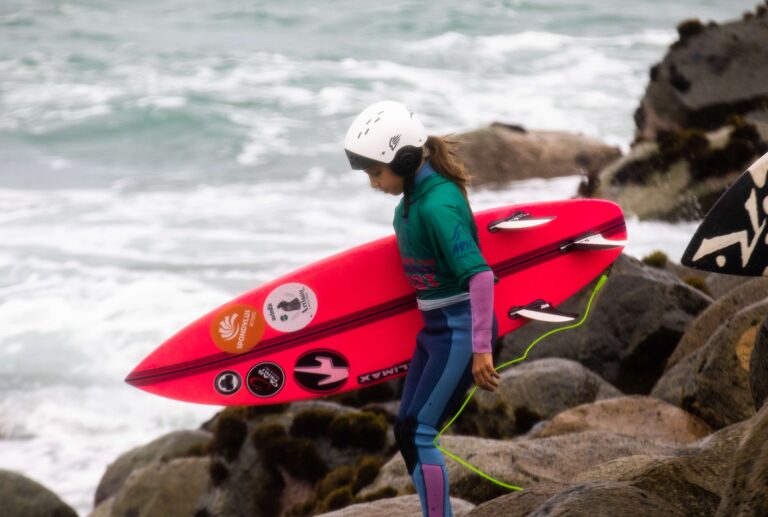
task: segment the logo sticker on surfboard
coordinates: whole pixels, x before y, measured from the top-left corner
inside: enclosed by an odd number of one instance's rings
[[[285,381],[285,376],[283,370],[277,364],[270,362],[264,362],[255,365],[249,371],[247,379],[247,386],[249,391],[254,395],[261,398],[268,398],[277,394],[283,388]]]
[[[217,375],[214,382],[214,386],[217,392],[223,395],[231,395],[237,392],[240,388],[242,384],[242,380],[239,374],[236,372],[227,370],[222,372]]]
[[[266,322],[274,329],[283,332],[294,332],[307,326],[315,316],[317,309],[317,297],[312,289],[302,283],[288,283],[275,288],[266,298],[263,312]]]
[[[262,339],[266,326],[262,314],[254,307],[243,304],[235,304],[227,307],[214,317],[210,329],[211,337],[218,348],[227,353],[238,354],[251,350]]]
[[[330,392],[338,389],[345,384],[349,376],[349,363],[343,356],[336,352],[328,350],[313,350],[302,355],[297,361],[294,368],[294,375],[296,382],[306,390],[314,392]]]

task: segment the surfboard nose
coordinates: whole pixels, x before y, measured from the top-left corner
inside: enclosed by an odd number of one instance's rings
[[[124,380],[128,384],[142,389],[143,384],[141,381],[146,378],[146,369],[144,366],[146,359],[140,363],[132,370],[128,373]]]

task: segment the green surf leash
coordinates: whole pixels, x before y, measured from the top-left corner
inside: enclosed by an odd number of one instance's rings
[[[478,389],[476,384],[468,395],[460,408],[457,412],[436,436],[433,442],[436,448],[465,467],[491,482],[507,489],[517,491],[525,490],[521,487],[505,483],[491,476],[460,457],[441,447],[438,443],[439,438],[447,431],[454,422],[461,414]],[[542,340],[551,335],[559,332],[576,328],[582,325],[586,320],[590,312],[591,306],[596,295],[606,282],[610,273],[610,269],[606,272],[604,272],[595,287],[588,301],[585,312],[581,320],[574,324],[557,328],[547,332],[536,339],[527,347],[523,355],[496,367],[495,370],[498,372],[515,363],[520,362],[526,359],[529,352],[534,346]]]

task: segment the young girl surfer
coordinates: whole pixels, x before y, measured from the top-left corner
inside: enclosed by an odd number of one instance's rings
[[[394,427],[396,440],[420,498],[424,517],[452,516],[446,467],[442,453],[435,447],[433,441],[444,421],[456,411],[473,379],[479,387],[492,391],[498,386],[498,375],[493,366],[491,351],[497,335],[497,324],[493,311],[493,293],[494,277],[478,246],[477,230],[467,197],[468,172],[447,141],[439,137],[428,136],[420,120],[402,104],[394,101],[374,103],[359,114],[347,132],[344,147],[352,169],[366,171],[372,187],[389,194],[403,197],[395,210],[393,223],[404,271],[417,295],[417,301],[425,326],[418,334],[416,347],[406,379],[398,416]]]

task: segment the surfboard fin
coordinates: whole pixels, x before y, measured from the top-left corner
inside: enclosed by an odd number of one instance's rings
[[[545,300],[539,299],[525,306],[511,307],[508,312],[508,316],[513,319],[520,317],[524,317],[532,320],[556,323],[571,321],[575,320],[579,315],[558,310]]]
[[[504,219],[494,221],[488,224],[488,231],[494,233],[503,230],[519,230],[541,226],[550,222],[556,218],[555,216],[547,217],[534,217],[522,210],[518,210],[510,216]]]
[[[627,240],[611,240],[598,233],[596,234],[588,235],[572,241],[568,241],[560,245],[560,251],[563,252],[583,250],[607,250],[627,246]]]

